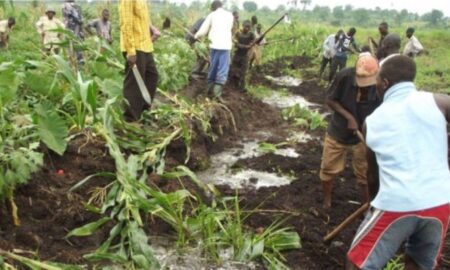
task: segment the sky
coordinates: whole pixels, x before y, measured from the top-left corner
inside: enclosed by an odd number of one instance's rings
[[[383,9],[407,9],[407,10],[421,15],[435,9],[441,10],[446,16],[450,16],[450,1],[446,0],[373,0],[312,0],[311,8],[316,5],[333,7],[341,5],[344,6],[349,4],[356,8],[374,8],[378,6]],[[254,0],[260,7],[267,6],[271,8],[275,8],[281,4],[286,4],[289,0]],[[184,3],[189,3],[194,0],[170,0],[171,2]],[[245,0],[233,0],[241,3]]]

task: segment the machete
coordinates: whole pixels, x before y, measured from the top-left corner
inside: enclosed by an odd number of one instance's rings
[[[145,84],[139,71],[136,66],[135,64],[132,69],[132,71],[136,80],[140,91],[146,103],[150,106],[152,105],[152,101],[147,88],[145,85]]]

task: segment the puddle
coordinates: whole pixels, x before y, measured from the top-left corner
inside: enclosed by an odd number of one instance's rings
[[[304,98],[302,96],[283,93],[282,94],[278,92],[274,91],[273,91],[272,95],[268,97],[263,98],[262,101],[265,103],[282,109],[287,108],[294,106],[298,104],[301,107],[318,107],[319,105],[308,101]]]
[[[273,154],[283,156],[291,158],[297,158],[301,156],[296,152],[296,150],[292,148],[287,148],[285,149],[277,149]]]
[[[287,140],[288,142],[297,143],[305,143],[309,141],[314,139],[315,138],[305,132],[293,132]]]
[[[226,185],[233,189],[242,188],[253,188],[257,189],[263,187],[276,187],[290,184],[294,179],[293,177],[258,171],[248,169],[236,170],[231,169],[234,164],[239,160],[257,157],[264,155],[264,153],[258,150],[259,146],[259,141],[248,141],[242,143],[242,148],[233,148],[212,156],[211,159],[211,167],[204,171],[196,173],[197,175],[203,182],[218,185]],[[293,148],[286,148],[284,149],[277,149],[273,154],[292,158],[296,158],[300,156]]]
[[[302,80],[300,79],[289,76],[275,77],[273,77],[268,75],[264,77],[273,83],[279,86],[292,87],[297,87],[302,84]]]
[[[158,259],[162,269],[173,270],[189,270],[193,269],[204,270],[252,270],[262,267],[254,262],[245,263],[232,261],[232,249],[222,250],[220,253],[220,257],[223,263],[219,266],[215,266],[205,259],[200,248],[201,247],[185,249],[181,254],[174,248],[177,244],[165,237],[155,237],[150,237],[150,242],[152,246],[155,257]]]

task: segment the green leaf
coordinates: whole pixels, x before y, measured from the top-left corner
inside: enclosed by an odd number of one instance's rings
[[[10,69],[3,71],[0,72],[0,102],[4,105],[7,103],[11,102],[14,98],[20,84],[20,81],[14,70]]]
[[[93,234],[96,230],[112,219],[108,217],[103,217],[103,218],[95,222],[90,223],[78,228],[73,230],[66,236],[67,238],[73,236],[89,236]]]
[[[35,107],[37,116],[36,118],[38,129],[38,133],[41,139],[47,146],[49,148],[60,155],[63,155],[67,147],[67,143],[66,139],[68,135],[68,129],[63,119],[56,112],[45,108],[40,104]]]
[[[72,192],[78,189],[92,179],[96,177],[104,177],[102,178],[110,177],[114,178],[116,176],[114,173],[104,172],[100,172],[102,173],[97,173],[89,176],[80,181],[71,188],[70,188],[69,192]]]

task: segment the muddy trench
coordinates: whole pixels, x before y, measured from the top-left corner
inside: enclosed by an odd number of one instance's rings
[[[215,184],[223,195],[233,195],[238,191],[243,209],[252,210],[258,207],[259,211],[246,220],[246,226],[255,229],[265,228],[281,217],[290,217],[285,224],[299,233],[303,248],[284,253],[288,265],[293,269],[303,270],[310,269],[325,270],[344,269],[345,255],[359,223],[353,224],[329,245],[322,244],[322,237],[360,206],[359,192],[352,170],[348,166],[336,183],[333,195],[333,207],[326,211],[321,208],[321,192],[318,174],[322,151],[322,141],[325,129],[311,130],[294,126],[282,118],[281,109],[298,104],[327,115],[328,111],[324,104],[326,89],[315,77],[315,67],[307,57],[287,57],[264,65],[260,71],[252,71],[249,82],[252,86],[261,85],[272,89],[272,93],[261,100],[238,92],[231,86],[226,87],[223,98],[227,107],[232,111],[236,124],[235,128],[230,125],[229,121],[219,117],[213,120],[213,129],[222,135],[216,140],[200,135],[193,139],[191,158],[187,165],[196,172],[202,181]],[[19,228],[12,226],[10,220],[0,218],[0,248],[7,250],[17,249],[31,251],[30,256],[38,255],[40,259],[69,263],[86,263],[82,256],[96,249],[108,236],[110,228],[105,228],[88,237],[65,239],[66,233],[75,228],[98,219],[97,215],[85,210],[82,203],[87,201],[97,189],[108,184],[108,180],[99,178],[74,193],[67,192],[76,182],[96,172],[114,171],[114,163],[109,156],[106,148],[101,141],[95,139],[86,144],[85,138],[75,138],[62,158],[47,152],[45,162],[45,168],[35,175],[31,182],[16,189],[16,201],[20,208],[22,224]],[[152,243],[157,243],[155,250],[157,256],[173,269],[198,269],[194,265],[203,265],[205,269],[217,269],[206,265],[209,263],[191,259],[199,256],[198,250],[191,250],[182,258],[172,252],[172,243],[166,236],[174,234],[170,226],[156,219],[150,219],[148,225]],[[184,163],[186,152],[183,142],[175,142],[169,146],[166,161],[168,167]],[[178,182],[165,180],[153,175],[150,182],[167,192],[181,188]],[[205,80],[193,80],[185,90],[187,97],[203,91]],[[258,263],[244,265],[230,262],[218,269],[262,269]],[[301,77],[286,77],[282,70],[300,71]],[[279,146],[273,151],[264,151],[263,144]],[[2,205],[0,217],[7,216],[8,209]],[[194,184],[185,181],[186,188],[195,190]],[[443,257],[450,259],[448,244]],[[448,265],[438,269],[450,269]],[[64,173],[58,174],[61,169]]]

